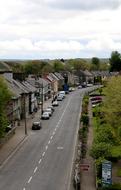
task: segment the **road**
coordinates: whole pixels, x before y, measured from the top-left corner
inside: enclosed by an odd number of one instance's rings
[[[1,169],[0,174],[0,190],[50,190],[69,190],[70,178],[73,157],[74,155],[75,146],[77,135],[79,116],[81,105],[82,96],[80,96],[80,91],[82,95],[84,90],[77,90],[67,95],[65,99],[60,103],[59,107],[55,108],[56,110],[51,118],[47,121],[43,121],[43,128],[39,131],[32,131],[27,140],[24,144],[19,150],[9,161],[4,168]]]

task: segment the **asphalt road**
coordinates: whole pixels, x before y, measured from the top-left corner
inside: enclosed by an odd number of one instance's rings
[[[81,105],[82,96],[80,96],[80,91],[82,95],[85,90],[77,90],[73,92],[66,96],[66,97],[55,110],[56,110],[50,120],[43,121],[43,128],[39,131],[32,131],[28,139],[19,150],[9,161],[4,168],[1,169],[0,174],[0,190],[69,190],[70,184],[72,161],[74,156],[74,152],[77,135],[79,116]]]

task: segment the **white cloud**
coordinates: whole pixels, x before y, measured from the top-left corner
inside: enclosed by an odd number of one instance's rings
[[[97,56],[102,54],[104,56],[109,56],[109,52],[115,49],[121,51],[121,27],[120,22],[121,12],[121,8],[120,6],[121,0],[89,0],[85,1],[79,0],[57,0],[59,1],[53,0],[3,0],[5,1],[0,0],[0,10],[1,14],[0,21],[0,58],[3,55],[8,58],[12,55],[12,56],[17,55],[19,59],[22,56],[28,57],[34,54],[34,57],[45,56],[45,58],[56,56],[60,57],[65,56],[72,57],[90,55]]]
[[[87,1],[79,0],[65,0],[67,1],[63,0],[44,0],[45,3],[53,8],[54,6],[54,8],[63,9],[70,9],[75,10],[73,9],[80,10],[92,10],[97,9],[95,10],[100,9],[115,9],[119,7],[121,3],[121,1],[119,0],[85,0]]]

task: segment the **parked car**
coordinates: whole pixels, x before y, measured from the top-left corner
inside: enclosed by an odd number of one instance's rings
[[[78,89],[81,89],[83,87],[80,85],[79,84]]]
[[[40,121],[37,121],[33,122],[32,126],[32,130],[40,130],[42,127],[42,123]]]
[[[83,82],[82,84],[82,88],[86,88],[87,86],[86,82]]]
[[[53,106],[58,106],[59,105],[57,100],[53,102],[52,105]]]
[[[49,117],[50,115],[51,117],[53,112],[51,108],[46,108],[44,111],[49,113]]]
[[[59,96],[63,96],[64,99],[65,97],[65,91],[60,91],[58,95]]]
[[[69,90],[69,92],[75,91],[75,88],[74,87],[70,87]]]
[[[57,101],[62,101],[63,99],[63,95],[59,95],[57,98]]]
[[[87,87],[92,87],[94,85],[91,83],[87,83]]]
[[[12,129],[12,124],[11,124],[7,126],[5,130],[6,134],[7,133]]]
[[[52,111],[53,113],[55,111],[54,107],[51,105],[47,107],[50,108]]]
[[[49,119],[49,117],[50,117],[48,112],[43,112],[42,117],[41,115],[41,119],[45,120],[43,119]]]

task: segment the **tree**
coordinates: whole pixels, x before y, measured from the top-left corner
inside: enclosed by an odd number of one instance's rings
[[[121,125],[121,76],[116,76],[118,77],[113,77],[108,81],[107,86],[105,89],[104,94],[106,95],[104,99],[103,104],[102,110],[104,113],[105,121],[106,119],[107,123],[109,123],[110,126],[112,126],[113,133],[114,133],[117,138],[117,139],[121,140],[121,134],[119,130],[119,128]]]
[[[6,104],[7,104],[10,99],[12,95],[10,91],[8,89],[7,85],[5,81],[1,76],[0,79],[0,137],[2,137],[4,135],[5,129],[7,126],[8,120],[7,122],[7,117],[5,111]]]
[[[14,63],[10,65],[11,67],[13,72],[16,73],[23,73],[24,71],[24,65],[19,63]]]
[[[59,60],[53,60],[55,61],[51,61],[53,62],[51,63],[53,67],[53,69],[55,72],[64,71],[65,69],[65,64],[63,63]]]
[[[92,70],[99,70],[100,66],[100,62],[99,58],[95,57],[93,57],[91,61],[92,66]]]
[[[121,69],[121,56],[119,52],[117,51],[113,51],[111,54],[111,58],[109,59],[110,63],[110,69],[111,73],[113,71],[120,71]]]
[[[48,63],[46,61],[36,60],[32,60],[34,61],[30,61],[26,63],[25,62],[24,68],[24,72],[27,74],[33,74],[39,76],[47,72],[52,71],[52,66]]]

